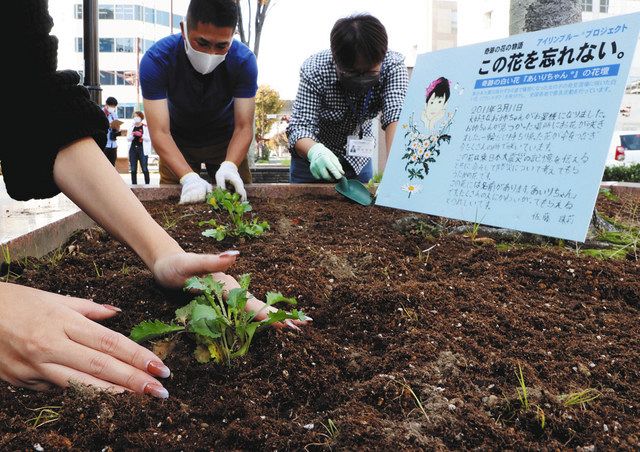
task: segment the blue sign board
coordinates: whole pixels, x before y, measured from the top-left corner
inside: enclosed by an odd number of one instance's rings
[[[375,204],[584,242],[597,196],[607,155],[640,29],[640,14],[630,14],[514,36],[498,41],[423,54],[418,57],[383,178]]]

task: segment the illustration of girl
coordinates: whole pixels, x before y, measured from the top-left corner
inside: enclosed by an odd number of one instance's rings
[[[409,180],[424,179],[429,172],[429,164],[436,162],[435,157],[440,155],[440,147],[443,142],[449,143],[451,138],[449,131],[457,109],[452,112],[447,111],[446,106],[451,94],[450,81],[444,77],[440,77],[430,83],[426,90],[425,106],[420,117],[424,125],[425,132],[421,131],[412,114],[408,124],[403,125],[403,129],[408,129],[404,135],[407,142],[402,160],[407,160],[405,167]]]
[[[450,81],[443,77],[440,77],[430,83],[426,90],[426,96],[425,107],[422,113],[422,120],[428,133],[435,134],[437,125],[441,129],[450,126],[454,113],[446,112],[446,104],[450,97]],[[442,122],[443,118],[446,121]]]

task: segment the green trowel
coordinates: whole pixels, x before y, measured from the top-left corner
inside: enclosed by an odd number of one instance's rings
[[[347,179],[346,177],[342,177],[335,186],[336,191],[347,198],[365,206],[373,205],[374,198],[366,187],[358,179]]]

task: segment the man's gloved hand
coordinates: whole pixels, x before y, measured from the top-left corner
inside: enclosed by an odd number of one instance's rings
[[[226,189],[226,181],[229,181],[234,188],[236,193],[238,193],[241,197],[242,201],[247,201],[247,196],[246,191],[242,180],[239,174],[237,166],[232,161],[224,161],[215,175],[216,185],[222,189]]]
[[[184,175],[180,180],[182,187],[181,197],[179,202],[180,204],[200,202],[205,200],[207,193],[212,191],[212,185],[203,179],[197,174],[195,172],[191,172]]]
[[[317,179],[323,179],[329,181],[333,179],[341,179],[345,173],[337,156],[329,149],[320,143],[317,143],[309,149],[307,156],[310,163],[310,169],[313,176]]]

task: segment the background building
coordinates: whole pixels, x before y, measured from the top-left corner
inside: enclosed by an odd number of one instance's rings
[[[186,13],[188,0],[120,0],[99,2],[99,21],[98,25],[100,84],[102,88],[102,99],[112,96],[119,100],[118,113],[121,118],[131,118],[133,111],[140,109],[142,101],[138,84],[138,71],[139,61],[146,50],[158,40],[171,34],[171,25],[174,33],[181,31],[179,24]],[[58,67],[62,69],[75,69],[82,75],[84,67],[83,44],[82,0],[56,0],[49,2],[49,11],[54,21],[53,33],[59,39]]]

